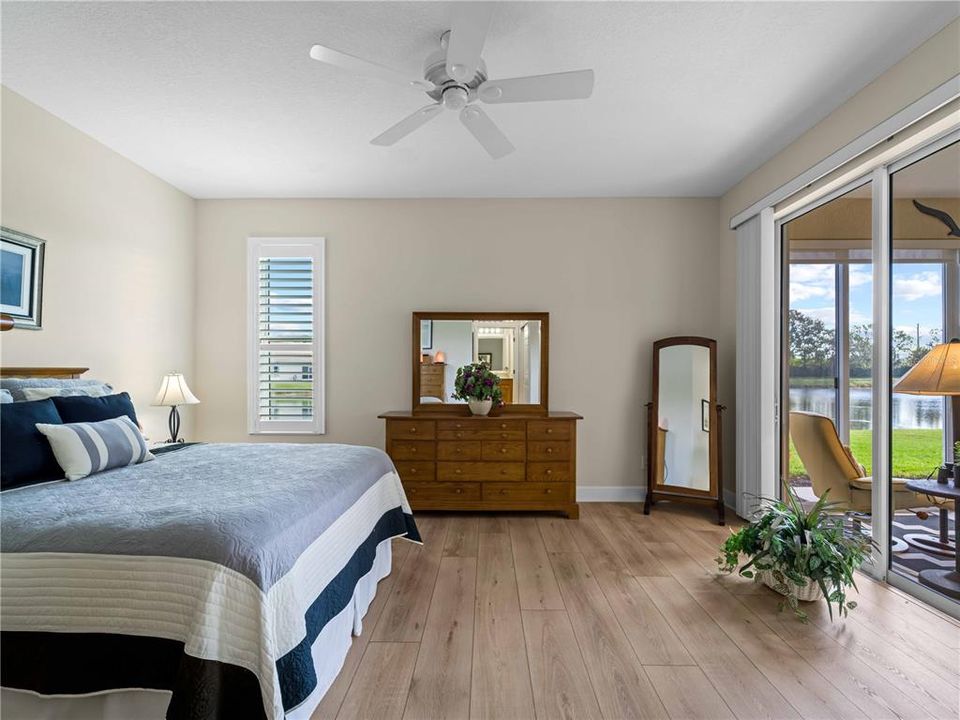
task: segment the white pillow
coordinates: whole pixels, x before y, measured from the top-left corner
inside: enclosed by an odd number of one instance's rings
[[[105,470],[145,462],[156,458],[147,449],[145,440],[136,425],[126,415],[116,418],[92,423],[52,424],[39,423],[35,426],[49,441],[54,455],[68,480],[76,480]]]
[[[26,401],[44,400],[52,397],[77,396],[100,397],[111,394],[111,390],[102,384],[80,386],[68,388],[62,387],[22,388],[19,390],[24,396]]]

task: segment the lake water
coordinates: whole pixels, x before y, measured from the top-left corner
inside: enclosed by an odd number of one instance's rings
[[[900,429],[942,429],[944,404],[943,398],[935,397],[894,394],[891,411],[894,427]],[[836,394],[834,390],[829,388],[819,388],[801,387],[790,389],[790,409],[819,413],[832,418],[835,416]],[[871,429],[872,398],[872,390],[868,388],[850,388],[850,407],[851,429]]]

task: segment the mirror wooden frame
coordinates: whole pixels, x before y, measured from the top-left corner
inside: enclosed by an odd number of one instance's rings
[[[420,332],[421,320],[470,320],[489,321],[532,320],[540,322],[540,402],[536,404],[509,404],[491,410],[491,417],[515,414],[536,415],[546,415],[548,411],[549,361],[549,312],[442,312],[418,311],[412,313],[412,351],[411,355],[412,369],[412,414],[420,414],[462,416],[471,414],[466,403],[452,403],[420,404],[420,369],[421,359]]]
[[[717,403],[717,343],[713,339],[695,336],[678,336],[656,340],[653,345],[652,401],[647,404],[647,490],[644,505],[644,514],[649,514],[657,500],[670,500],[715,506],[718,514],[718,525],[725,525],[724,513],[722,471],[722,435],[721,418],[724,407]],[[710,442],[709,454],[710,474],[709,489],[702,490],[661,483],[656,479],[656,462],[657,432],[659,425],[659,390],[660,352],[665,348],[684,345],[705,347],[709,350],[710,394],[709,402]]]

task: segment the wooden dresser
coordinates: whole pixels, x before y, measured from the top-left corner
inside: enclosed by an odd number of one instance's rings
[[[420,366],[420,388],[421,396],[437,398],[446,403],[445,390],[445,363],[422,363]]]
[[[448,413],[435,415],[397,411],[380,415],[386,422],[386,450],[396,466],[413,510],[540,510],[561,512],[572,518],[578,517],[576,498],[576,422],[582,417],[569,411],[535,415],[512,413],[497,417],[452,416]]]

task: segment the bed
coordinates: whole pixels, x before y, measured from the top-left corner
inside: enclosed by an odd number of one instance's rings
[[[338,673],[381,578],[390,573],[392,537],[419,542],[419,535],[393,464],[381,450],[346,444],[182,444],[155,450],[156,460],[107,471],[76,481],[59,481],[6,490],[0,499],[2,530],[0,537],[0,675],[5,715],[20,717],[308,718]]]

